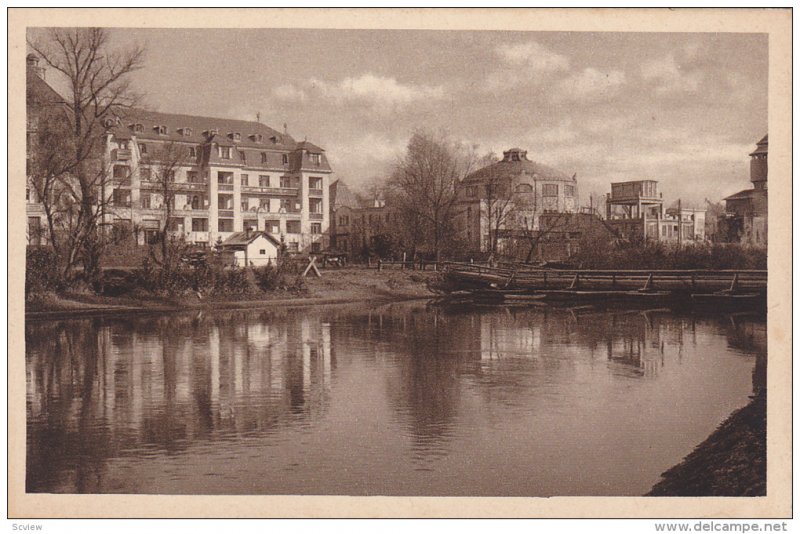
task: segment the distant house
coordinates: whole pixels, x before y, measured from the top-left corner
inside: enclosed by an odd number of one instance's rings
[[[258,231],[254,232],[248,231],[234,233],[223,242],[220,247],[224,263],[228,265],[240,267],[257,267],[277,263],[281,247],[281,243],[270,234]]]
[[[724,199],[726,203],[726,217],[720,222],[724,223],[726,238],[725,240],[750,245],[767,246],[768,194],[767,182],[768,174],[768,138],[766,134],[757,144],[757,149],[751,153],[750,171],[753,188],[744,190],[729,196]]]

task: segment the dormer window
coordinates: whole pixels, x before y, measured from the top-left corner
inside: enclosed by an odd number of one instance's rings
[[[139,133],[143,133],[144,129],[143,125],[139,123],[135,123],[130,125],[130,127],[134,132]]]
[[[189,157],[194,158],[198,157],[197,156],[197,152],[196,147],[192,146],[191,145],[188,149]]]
[[[231,148],[229,147],[218,147],[219,155],[220,158],[225,159],[231,159]]]
[[[280,138],[276,136],[272,136],[270,139],[270,140],[273,144],[277,144],[280,140]]]
[[[143,143],[139,143],[139,146],[138,144],[140,154],[147,154],[147,145]]]
[[[282,161],[283,165],[287,165],[288,163],[288,156],[287,154],[283,154],[282,157]]]
[[[246,162],[246,154],[245,152],[240,150],[239,152],[238,150],[239,159],[240,157],[241,161]]]
[[[261,162],[262,164],[266,164],[268,161],[267,153],[266,152],[262,152],[261,155]]]
[[[203,132],[205,136],[209,138],[213,137],[217,135],[218,131],[217,129],[210,129]]]
[[[250,137],[257,143],[262,143],[263,141],[263,136],[260,134],[254,134]]]
[[[229,138],[235,141],[241,141],[241,133],[237,132],[232,132],[228,134]]]
[[[309,158],[312,163],[316,165],[320,165],[321,163],[321,154],[311,153],[309,153]]]
[[[158,125],[153,128],[158,132],[159,135],[167,135],[168,131],[168,130],[167,126],[163,125]]]
[[[191,137],[192,135],[192,129],[187,127],[186,127],[179,129],[180,134],[185,137]]]

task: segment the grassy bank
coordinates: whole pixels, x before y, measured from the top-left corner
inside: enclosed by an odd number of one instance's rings
[[[397,271],[382,271],[360,268],[323,270],[320,279],[310,274],[301,288],[279,289],[252,294],[204,295],[189,291],[173,296],[159,296],[140,291],[118,296],[97,295],[89,292],[75,292],[49,293],[38,295],[26,302],[26,315],[30,317],[42,317],[84,314],[129,313],[144,311],[174,311],[188,309],[235,309],[282,305],[308,305],[347,302],[414,299],[432,296],[426,285],[436,274],[431,272]]]
[[[654,486],[647,495],[654,496],[766,496],[766,391],[762,391],[746,406],[736,411],[713,433],[680,463],[662,474],[662,480]]]

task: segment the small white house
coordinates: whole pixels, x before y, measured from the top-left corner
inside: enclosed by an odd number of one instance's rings
[[[233,234],[222,243],[221,249],[225,264],[240,267],[258,267],[277,263],[280,247],[280,242],[270,234],[259,231],[247,231]]]

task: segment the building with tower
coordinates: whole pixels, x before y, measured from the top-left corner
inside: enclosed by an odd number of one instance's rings
[[[768,135],[765,135],[757,144],[756,150],[750,154],[750,181],[754,187],[736,193],[725,198],[726,210],[725,218],[720,222],[720,226],[724,227],[724,233],[727,241],[756,246],[766,246],[768,242]]]

